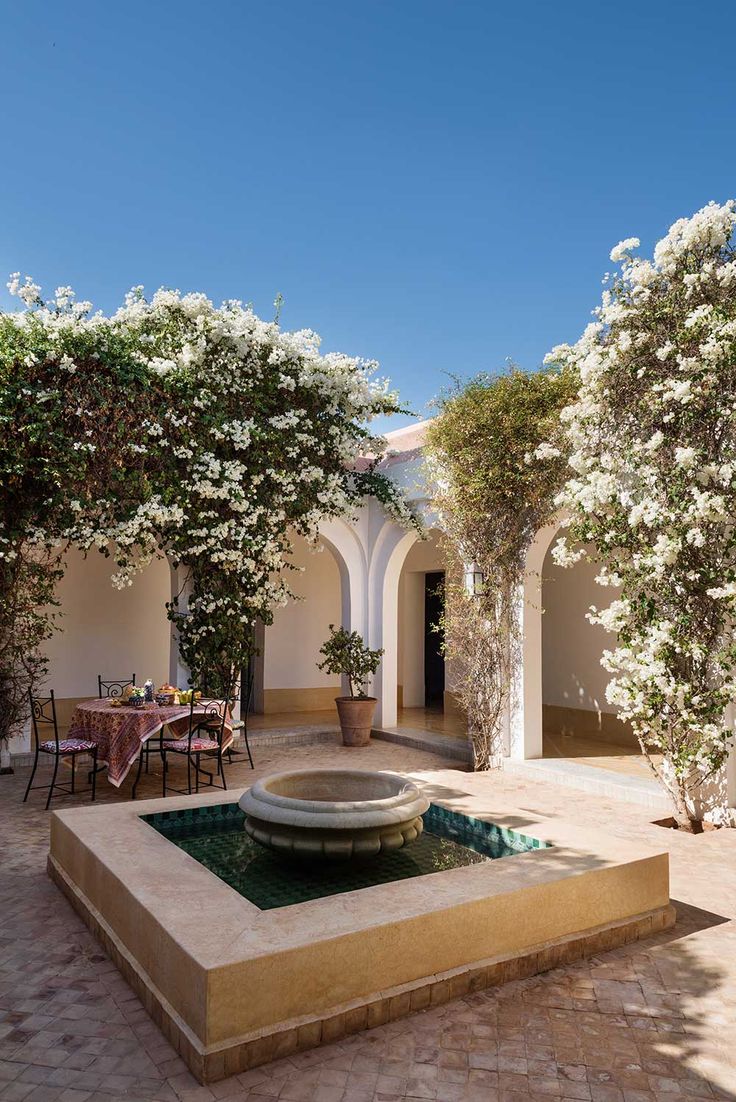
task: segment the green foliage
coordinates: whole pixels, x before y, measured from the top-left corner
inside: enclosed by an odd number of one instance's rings
[[[354,631],[350,632],[343,628],[336,629],[334,625],[330,625],[330,637],[320,649],[320,654],[324,655],[324,661],[317,664],[318,668],[330,674],[337,674],[346,676],[348,680],[350,696],[356,698],[366,698],[364,687],[371,675],[376,674],[384,649],[372,650],[366,645],[358,632]]]
[[[18,554],[0,561],[0,745],[21,729],[29,711],[28,694],[44,676],[47,668],[42,646],[52,634],[56,603],[54,589],[62,574],[59,555],[50,549],[34,548],[32,552]]]
[[[441,519],[453,568],[449,571],[444,626],[446,654],[458,660],[457,694],[467,716],[476,769],[487,769],[499,757],[499,740],[516,644],[515,590],[522,578],[526,551],[539,528],[553,515],[555,498],[565,479],[566,453],[559,414],[577,392],[578,376],[576,371],[545,370],[530,374],[515,369],[502,376],[480,375],[450,392],[441,400],[439,417],[428,428],[428,450],[436,491],[434,502]],[[481,592],[470,595],[463,584],[463,572],[471,563],[486,576]]]
[[[566,460],[560,437],[559,411],[574,398],[578,384],[577,372],[546,369],[530,374],[514,368],[507,374],[495,376],[482,374],[449,392],[440,402],[440,415],[430,424],[427,437],[431,458],[440,476],[436,500],[463,561],[474,561],[488,574],[494,571],[512,579],[521,567],[524,554],[539,527],[554,511],[554,498],[564,480]]]
[[[375,469],[384,444],[368,430],[372,418],[401,410],[394,395],[372,377],[375,365],[339,354],[322,355],[314,332],[287,333],[233,301],[216,308],[202,295],[159,290],[149,303],[138,288],[113,316],[90,315],[89,304],[75,304],[71,290],[61,287],[53,303],[43,303],[35,286],[12,277],[10,285],[30,309],[0,315],[0,603],[12,611],[13,587],[22,584],[50,596],[59,565],[57,551],[67,544],[111,556],[117,568],[112,581],[121,588],[155,556],[165,555],[180,572],[184,599],[175,598],[166,608],[178,631],[180,652],[196,685],[230,685],[251,652],[254,621],[272,622],[272,608],[291,599],[288,579],[293,534],[315,541],[323,519],[353,514],[367,493],[375,493],[405,523],[412,520],[397,488]],[[37,621],[7,612],[0,662],[28,655],[23,670],[0,669],[0,683],[36,680],[46,629]],[[0,740],[8,736],[10,709],[0,710]],[[377,462],[356,471],[358,457],[374,454]]]

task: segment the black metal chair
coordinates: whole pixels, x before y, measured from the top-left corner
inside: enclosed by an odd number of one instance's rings
[[[119,698],[127,686],[135,685],[135,673],[130,679],[125,678],[106,680],[98,673],[98,695],[100,699],[112,699]],[[102,772],[107,768],[104,764],[97,767],[97,772]],[[88,780],[92,780],[92,773],[88,774]],[[148,761],[146,756],[146,771],[148,771]]]
[[[113,699],[121,696],[126,687],[135,685],[135,674],[130,678],[124,678],[107,680],[103,679],[101,675],[98,675],[98,690],[100,699],[108,698]]]
[[[125,687],[136,684],[136,676],[134,673],[131,679],[125,678],[110,680],[105,680],[98,674],[98,691],[100,699],[113,699],[121,696]],[[145,772],[149,773],[149,762],[150,752],[160,750],[160,739],[155,736],[143,746],[143,760],[145,767]],[[102,766],[100,772],[106,767]]]
[[[254,672],[252,663],[249,663],[242,682],[242,690],[240,696],[240,720],[232,724],[233,735],[238,733],[244,743],[251,768],[255,768],[248,737],[248,720],[254,685]],[[244,756],[241,751],[229,747],[226,752],[228,763],[232,764],[233,757]],[[235,697],[238,691],[234,690]]]
[[[223,758],[223,751],[228,715],[234,702],[232,691],[223,699],[194,698],[196,693],[192,690],[187,734],[177,739],[162,739],[160,751],[162,762],[162,796],[168,791],[175,791],[181,794],[192,794],[192,767],[195,775],[195,792],[199,793],[200,773],[208,778],[207,786],[215,786],[215,775],[221,779],[221,788],[227,790]],[[187,757],[187,792],[167,786],[168,753]],[[216,757],[217,767],[215,774],[202,767],[200,759]]]
[[[29,694],[35,750],[33,767],[23,800],[25,803],[31,790],[36,789],[48,789],[48,795],[45,807],[49,808],[55,787],[65,794],[75,794],[75,774],[76,754],[87,754],[92,756],[93,766],[91,773],[91,800],[95,801],[98,745],[90,740],[75,738],[60,739],[59,735],[55,704],[54,691],[50,689],[50,696],[41,698]],[[51,784],[34,786],[33,782],[36,772],[40,754],[54,756],[54,770]],[[71,757],[71,777],[70,786],[63,782],[56,782],[60,760]],[[42,739],[39,726],[46,728],[46,733],[53,731],[53,738]]]

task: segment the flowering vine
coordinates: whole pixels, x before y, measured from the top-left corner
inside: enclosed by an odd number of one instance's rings
[[[679,822],[697,830],[703,806],[703,783],[724,765],[732,740],[733,725],[729,709],[736,698],[736,647],[733,631],[736,608],[736,257],[734,246],[735,202],[711,203],[690,218],[678,220],[655,248],[652,261],[634,256],[639,240],[624,240],[610,254],[618,269],[610,279],[596,317],[574,346],[559,346],[548,358],[579,370],[582,384],[577,398],[563,414],[570,447],[572,474],[557,502],[570,516],[569,536],[561,538],[553,554],[561,564],[580,558],[582,544],[592,544],[601,566],[599,581],[618,590],[608,607],[592,610],[591,618],[617,634],[617,645],[604,654],[604,666],[613,675],[606,694],[621,718],[630,721],[650,765],[671,796]]]
[[[322,519],[352,513],[366,494],[375,493],[395,516],[408,524],[412,519],[398,491],[375,469],[384,445],[367,427],[375,416],[399,411],[396,397],[375,375],[375,364],[338,354],[322,354],[318,336],[311,331],[285,332],[234,300],[217,308],[203,295],[160,290],[148,301],[137,287],[114,314],[92,313],[90,304],[77,302],[70,288],[58,288],[54,301],[45,303],[36,284],[13,276],[8,286],[27,308],[0,314],[0,590],[5,598],[20,565],[47,562],[55,570],[59,545],[70,543],[111,556],[115,563],[114,584],[123,588],[153,556],[165,554],[188,578],[186,602],[173,601],[167,610],[178,629],[181,653],[196,683],[227,685],[250,653],[254,620],[272,621],[272,609],[290,598],[288,579],[292,534],[315,540]],[[354,462],[368,452],[377,458],[367,465]],[[45,634],[36,624],[35,648]],[[0,668],[0,698],[7,675]]]
[[[574,396],[579,381],[575,370],[547,370],[528,374],[516,369],[499,376],[481,375],[454,389],[441,400],[440,413],[428,429],[428,456],[435,486],[434,504],[440,516],[452,567],[448,573],[443,628],[447,656],[456,659],[454,689],[467,716],[476,769],[489,769],[503,754],[502,729],[513,668],[518,661],[518,618],[515,611],[527,550],[537,531],[554,513],[554,499],[565,478],[566,440],[560,430],[559,412]],[[484,583],[469,592],[463,574],[471,564]]]

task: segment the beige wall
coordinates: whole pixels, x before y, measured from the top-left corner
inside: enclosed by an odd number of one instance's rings
[[[132,586],[122,591],[113,588],[110,579],[114,569],[112,561],[95,552],[86,557],[71,549],[66,556],[65,573],[56,591],[60,604],[57,630],[45,647],[50,666],[44,689],[53,689],[57,700],[57,717],[62,733],[66,731],[76,702],[98,696],[98,674],[108,679],[135,675],[140,685],[150,676],[158,686],[169,677],[170,628],[164,604],[171,597],[171,575],[168,563],[164,559],[155,560],[135,578]],[[30,720],[23,734],[11,741],[11,752],[24,753],[30,747]]]
[[[581,562],[570,568],[557,567],[548,552],[544,564],[542,633],[543,641],[543,699],[545,705],[594,711],[610,712],[614,710],[606,700],[605,691],[609,676],[600,664],[602,651],[613,646],[616,638],[598,626],[590,624],[585,616],[590,606],[605,607],[613,598],[614,590],[598,586],[594,579],[599,570],[592,564]]]
[[[76,697],[89,698],[96,696],[98,673],[110,678],[135,675],[140,685],[150,676],[159,685],[168,678],[170,639],[170,626],[166,616],[165,603],[171,596],[170,568],[166,560],[155,560],[135,579],[131,587],[122,591],[114,589],[109,579],[114,569],[112,561],[96,553],[84,558],[79,552],[70,551],[67,557],[66,573],[57,590],[63,615],[59,621],[60,631],[48,642],[49,673],[48,684],[60,698]]]
[[[275,611],[273,625],[265,629],[264,660],[264,691],[266,711],[313,710],[331,706],[340,688],[340,678],[328,675],[317,669],[320,647],[328,637],[330,624],[341,625],[341,583],[337,564],[330,550],[311,552],[304,539],[295,538],[293,564],[306,568],[300,573],[290,573],[288,581],[295,594],[303,598]],[[313,689],[312,693],[294,695],[293,690]]]

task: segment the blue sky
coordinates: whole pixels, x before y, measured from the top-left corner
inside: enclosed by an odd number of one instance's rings
[[[203,290],[215,299],[241,297],[269,317],[276,292],[284,294],[283,325],[317,329],[326,347],[376,359],[418,414],[453,374],[502,369],[507,357],[532,370],[551,346],[580,334],[597,299],[610,248],[621,238],[637,234],[648,247],[681,215],[736,194],[736,68],[730,62],[736,15],[733,3],[477,3],[404,0],[239,2],[11,3],[0,0],[0,90],[3,107],[0,272],[27,271],[48,290],[67,283],[102,309],[113,309],[131,284]]]

